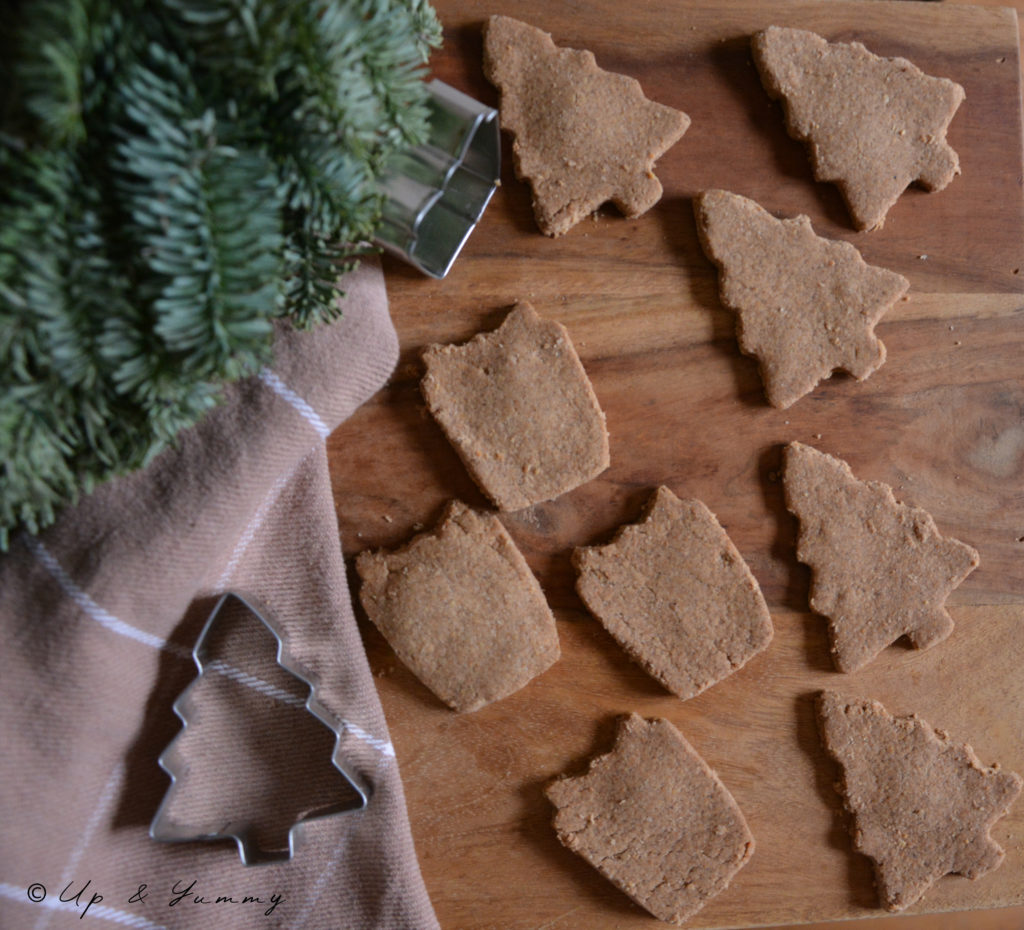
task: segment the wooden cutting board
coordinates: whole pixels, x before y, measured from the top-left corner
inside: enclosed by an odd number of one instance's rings
[[[693,126],[657,165],[665,196],[646,216],[626,221],[610,207],[555,241],[537,233],[527,186],[515,180],[506,138],[502,186],[448,279],[436,283],[387,258],[384,263],[402,358],[390,384],[331,437],[329,448],[342,543],[348,557],[367,547],[395,546],[435,521],[448,498],[488,506],[419,398],[420,351],[427,343],[460,341],[498,324],[510,303],[521,298],[568,327],[608,418],[612,465],[601,477],[553,502],[501,517],[537,575],[558,617],[561,662],[517,694],[472,715],[456,715],[444,707],[401,665],[374,628],[360,618],[404,778],[412,827],[427,887],[445,930],[652,927],[655,921],[556,840],[542,786],[610,746],[616,715],[631,711],[669,718],[717,771],[738,800],[757,839],[757,851],[729,888],[691,921],[694,927],[738,927],[878,916],[869,860],[852,852],[834,788],[837,770],[819,748],[811,696],[824,686],[878,699],[895,713],[914,712],[974,746],[982,760],[1024,773],[1024,216],[1018,38],[1015,11],[925,3],[724,3],[706,7],[677,0],[525,0],[510,5],[438,0],[446,42],[432,65],[435,76],[495,106],[498,98],[481,73],[481,23],[492,12],[511,14],[551,32],[558,44],[591,49],[602,67],[637,77],[650,98],[688,112]],[[738,353],[732,315],[718,303],[714,272],[698,246],[690,198],[706,187],[722,187],[752,197],[780,215],[809,214],[819,234],[852,241],[869,262],[897,270],[911,280],[911,295],[878,325],[889,359],[866,383],[837,375],[785,412],[765,404],[755,361]],[[778,476],[781,445],[791,440],[807,442],[848,461],[858,476],[890,483],[902,499],[931,511],[941,530],[977,547],[982,564],[948,601],[957,628],[947,641],[922,654],[897,644],[862,672],[843,676],[831,668],[824,621],[808,611],[808,571],[794,558],[795,521],[785,510]],[[605,542],[621,522],[636,520],[650,489],[661,483],[715,511],[762,586],[776,625],[772,647],[734,676],[691,701],[680,702],[643,673],[583,609],[573,589],[572,546]],[[878,232],[854,233],[835,187],[813,182],[804,149],[784,133],[780,109],[765,96],[749,56],[749,35],[770,23],[802,27],[912,61],[964,85],[967,97],[948,134],[962,161],[962,176],[940,193],[907,192]],[[915,910],[942,911],[1024,905],[1024,800],[993,831],[1007,853],[1002,867],[977,882],[947,876]]]

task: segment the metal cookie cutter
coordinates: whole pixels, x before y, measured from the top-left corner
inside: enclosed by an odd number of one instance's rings
[[[158,763],[172,781],[150,826],[149,835],[156,840],[173,842],[235,839],[243,865],[286,860],[292,858],[306,823],[345,812],[365,809],[369,799],[369,789],[355,772],[346,766],[340,755],[342,725],[317,699],[317,680],[297,664],[288,654],[286,637],[267,612],[257,608],[251,599],[229,591],[221,596],[199,635],[192,652],[199,674],[174,702],[173,709],[182,722],[182,729],[159,757]],[[188,825],[173,822],[170,813],[172,796],[179,779],[185,777],[186,767],[181,757],[180,744],[196,711],[193,691],[200,677],[209,669],[220,671],[209,659],[207,641],[218,618],[230,601],[235,601],[259,620],[277,641],[276,662],[310,690],[303,706],[334,733],[336,738],[331,762],[355,793],[355,802],[340,804],[299,818],[289,830],[287,850],[260,850],[252,840],[253,823],[243,819]],[[235,675],[244,674],[232,669]]]
[[[497,111],[436,79],[429,83],[430,131],[428,142],[393,157],[386,166],[380,182],[386,198],[375,241],[430,276],[442,279],[448,272],[490,200],[500,181],[500,134]]]

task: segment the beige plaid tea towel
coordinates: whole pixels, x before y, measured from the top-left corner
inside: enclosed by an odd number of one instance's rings
[[[33,930],[94,927],[331,930],[432,930],[437,924],[416,863],[396,760],[353,615],[339,541],[325,448],[329,432],[384,383],[398,357],[380,265],[370,260],[348,278],[343,319],[306,334],[280,328],[273,367],[229,389],[225,403],[143,471],[98,489],[39,537],[21,537],[0,560],[2,767],[0,771],[0,927]],[[373,790],[366,809],[310,820],[291,859],[246,867],[232,841],[160,843],[147,832],[170,782],[156,760],[182,728],[171,705],[197,675],[190,651],[219,594],[230,589],[264,604],[287,634],[291,654],[320,682],[317,697],[339,724],[341,756]],[[296,818],[350,800],[350,787],[329,761],[336,735],[303,708],[304,688],[274,661],[274,639],[250,616],[225,630],[195,691],[197,715],[180,742],[188,774],[178,780],[169,810],[181,823],[251,821],[254,840],[267,849],[287,849],[287,828]]]

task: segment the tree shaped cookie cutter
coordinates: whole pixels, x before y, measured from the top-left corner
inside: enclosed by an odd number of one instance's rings
[[[174,702],[173,710],[182,722],[182,728],[158,759],[159,766],[171,777],[171,783],[151,823],[149,833],[154,840],[173,842],[235,840],[242,863],[248,865],[291,859],[302,837],[304,825],[315,820],[364,809],[369,801],[370,789],[355,771],[341,759],[341,742],[344,726],[317,698],[319,681],[288,654],[286,636],[268,612],[257,607],[252,599],[233,592],[221,595],[191,651],[199,673]],[[355,799],[299,817],[288,830],[288,844],[285,850],[261,850],[253,841],[254,822],[246,819],[223,819],[199,825],[186,825],[173,821],[171,806],[176,787],[188,772],[179,746],[196,715],[195,687],[202,675],[214,665],[209,659],[208,640],[218,618],[233,600],[260,621],[276,640],[276,663],[310,689],[304,708],[334,733],[335,742],[330,761],[355,793]]]
[[[432,278],[444,278],[482,215],[498,185],[500,174],[500,136],[497,111],[436,79],[428,83],[429,137],[424,143],[393,155],[384,167],[379,184],[384,197],[381,220],[375,235],[376,242]]]

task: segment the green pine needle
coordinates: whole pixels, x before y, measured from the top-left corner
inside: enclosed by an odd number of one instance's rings
[[[428,120],[422,70],[430,49],[440,42],[440,28],[430,4],[418,0],[25,0],[14,4],[3,42],[0,95],[0,462],[0,549],[18,529],[36,533],[81,493],[147,463],[217,404],[224,385],[269,363],[274,317],[305,327],[338,316],[338,277],[358,261],[379,222],[382,199],[375,180],[389,154],[423,140]]]

